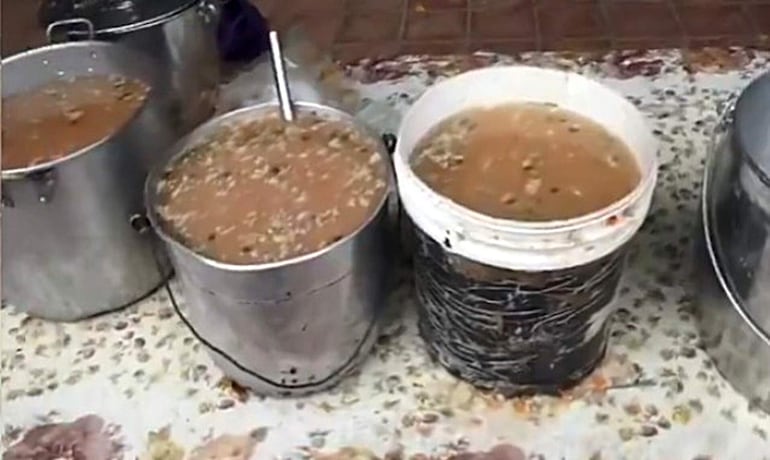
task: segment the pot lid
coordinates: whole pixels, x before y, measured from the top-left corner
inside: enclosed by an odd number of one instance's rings
[[[81,18],[89,20],[97,34],[102,33],[124,33],[151,26],[164,22],[197,2],[199,0],[45,0],[40,9],[40,20],[44,28],[57,21]]]
[[[736,103],[734,117],[734,131],[736,146],[740,152],[746,155],[757,170],[762,173],[763,182],[770,184],[770,72],[766,72],[749,84],[739,97]]]

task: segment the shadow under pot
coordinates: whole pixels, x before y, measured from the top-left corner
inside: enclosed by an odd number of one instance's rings
[[[414,273],[419,303],[419,331],[431,355],[454,375],[478,387],[508,395],[558,391],[576,384],[599,365],[607,348],[609,325],[629,243],[641,226],[649,210],[657,173],[657,144],[644,118],[632,104],[605,86],[574,74],[553,70],[515,66],[475,70],[447,80],[429,89],[411,108],[403,120],[394,157],[400,200],[415,229]],[[491,217],[466,208],[431,189],[412,169],[411,159],[423,138],[448,117],[468,109],[520,102],[551,103],[591,119],[626,143],[638,163],[641,180],[631,192],[608,207],[576,218],[541,222],[519,221]],[[600,106],[590,101],[606,101]]]
[[[149,170],[162,157],[157,153],[175,142],[174,128],[170,126],[165,77],[150,58],[119,45],[97,42],[79,42],[44,47],[16,55],[2,62],[2,91],[4,108],[16,107],[3,114],[2,227],[2,284],[4,300],[32,316],[58,321],[73,321],[117,309],[141,299],[163,283],[171,272],[167,267],[158,272],[152,234],[139,232],[133,225],[132,217],[144,214],[142,189]],[[123,102],[134,96],[118,86],[129,80],[149,86],[143,102],[129,114],[127,120],[107,127],[103,111],[116,111],[118,102],[90,99],[83,94],[108,94]],[[57,99],[76,106],[52,111]],[[88,137],[105,127],[105,137]],[[74,144],[85,146],[69,153],[67,149]]]
[[[381,140],[356,123],[351,116],[326,106],[304,103],[294,104],[299,117],[311,114],[318,119],[336,122],[356,132],[371,143],[371,153],[366,159],[379,157],[382,165],[382,194],[373,199],[364,219],[353,231],[316,250],[262,260],[254,253],[245,260],[224,262],[225,255],[198,247],[162,208],[171,201],[165,191],[174,169],[225,129],[237,130],[224,138],[247,140],[264,132],[286,132],[282,127],[240,127],[278,113],[277,105],[271,103],[240,109],[213,119],[195,130],[174,148],[176,154],[166,167],[153,172],[147,182],[146,197],[150,220],[165,243],[180,281],[186,303],[176,311],[198,339],[206,346],[216,365],[237,382],[261,394],[272,396],[299,396],[324,390],[335,385],[364,361],[377,339],[381,314],[386,305],[393,240],[389,201],[395,198],[389,155]],[[261,220],[286,212],[287,206],[266,209],[268,199],[247,201],[242,215],[259,215]],[[323,175],[325,162],[315,156],[302,163],[287,163],[282,171],[298,171],[311,164],[314,174]],[[256,150],[252,147],[240,150],[247,153],[250,174],[259,174],[260,166],[254,166],[268,149]],[[206,151],[213,164],[224,154],[222,149],[215,147]],[[267,159],[266,174],[280,176],[277,168]],[[255,184],[255,178],[238,175],[236,182]],[[263,235],[263,230],[250,227],[248,235]],[[280,185],[259,179],[259,187]],[[256,192],[240,188],[235,193],[239,196]],[[283,242],[288,232],[273,234]],[[269,142],[273,147],[282,143],[279,137]],[[298,197],[308,191],[296,190],[294,196]],[[301,158],[307,153],[295,152]],[[217,245],[224,240],[217,236]],[[254,236],[254,241],[266,241]]]

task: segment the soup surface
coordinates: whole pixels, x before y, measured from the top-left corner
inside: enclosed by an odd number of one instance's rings
[[[88,76],[53,82],[26,92],[3,98],[2,123],[2,166],[3,170],[27,167],[64,157],[109,137],[123,127],[143,104],[150,88],[139,80],[113,76]]]
[[[515,103],[489,108],[477,108],[459,113],[442,122],[420,141],[412,158],[412,167],[416,174],[435,191],[468,208],[493,217],[529,221],[546,221],[572,218],[604,208],[631,192],[640,180],[639,166],[631,151],[623,142],[597,123],[583,116],[550,104],[534,103]]]
[[[376,142],[365,137],[349,124],[320,118],[308,113],[300,114],[292,125],[285,123],[275,111],[258,119],[226,125],[167,169],[158,187],[160,203],[158,213],[170,228],[188,247],[213,259],[234,264],[264,263],[283,260],[319,250],[353,233],[376,211],[387,189],[387,169]]]

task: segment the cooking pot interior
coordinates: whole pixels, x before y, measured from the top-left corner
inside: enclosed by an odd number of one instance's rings
[[[243,108],[232,111],[210,120],[197,128],[191,133],[177,143],[171,150],[170,159],[163,165],[152,169],[148,177],[145,188],[145,199],[149,217],[153,225],[159,233],[166,241],[187,251],[192,251],[183,245],[173,233],[166,227],[157,212],[157,205],[159,204],[158,185],[165,170],[180,160],[191,151],[193,147],[204,141],[226,125],[258,118],[271,111],[279,110],[278,106],[271,102]],[[350,115],[329,106],[306,102],[298,102],[294,105],[297,112],[311,113],[317,116],[330,120],[337,120],[354,124],[361,133],[372,138],[379,138],[376,134],[365,125],[356,122]],[[383,144],[379,151],[387,165],[389,178],[393,176],[390,157]],[[359,229],[347,238],[343,239],[342,242],[352,237],[368,226],[378,213],[374,213]],[[384,195],[377,209],[380,209],[395,192],[391,183],[390,193]],[[278,263],[293,263],[294,259]],[[327,248],[320,252],[325,252],[331,248]]]

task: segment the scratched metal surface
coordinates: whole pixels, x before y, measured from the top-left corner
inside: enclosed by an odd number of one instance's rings
[[[465,451],[465,459],[757,459],[770,458],[770,418],[755,410],[720,377],[701,348],[692,317],[691,245],[702,162],[719,103],[770,64],[768,53],[714,50],[700,53],[659,52],[595,55],[525,54],[516,61],[572,69],[602,79],[628,96],[649,116],[662,143],[660,179],[649,220],[631,246],[610,328],[607,355],[597,371],[564,395],[513,398],[477,391],[456,379],[430,358],[418,334],[414,291],[407,273],[393,295],[388,325],[362,370],[329,393],[293,400],[260,399],[233,385],[213,366],[205,351],[180,324],[162,293],[121,312],[74,324],[55,324],[27,318],[9,308],[2,309],[2,448],[6,451],[39,423],[78,421],[73,429],[90,430],[91,452],[107,452],[105,437],[114,441],[122,458],[131,459],[166,448],[167,458],[225,458],[221,452],[239,452],[240,459],[304,458],[445,458]],[[407,57],[389,61],[367,62],[352,69],[366,96],[402,111],[433,80],[469,68],[515,61],[498,56],[478,55],[451,58]],[[392,129],[393,118],[381,117],[382,129]],[[503,442],[489,458],[472,452],[486,451]]]

